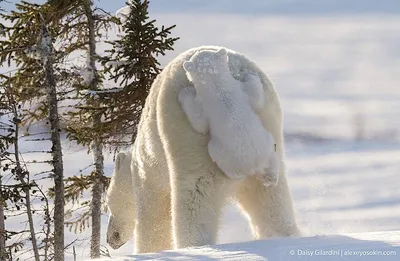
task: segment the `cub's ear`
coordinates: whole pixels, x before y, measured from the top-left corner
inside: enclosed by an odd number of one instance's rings
[[[116,157],[115,164],[115,168],[116,170],[120,170],[120,169],[122,166],[123,162],[126,157],[126,154],[122,152],[121,152],[117,154]]]
[[[228,52],[226,48],[222,48],[218,50],[215,54],[221,61],[226,61],[227,59]]]
[[[183,67],[186,72],[193,72],[195,70],[193,62],[187,61],[186,60],[183,64]]]

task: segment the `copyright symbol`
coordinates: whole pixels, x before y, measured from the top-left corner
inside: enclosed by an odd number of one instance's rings
[[[294,255],[295,253],[294,249],[293,251],[292,249],[290,252],[290,255]]]

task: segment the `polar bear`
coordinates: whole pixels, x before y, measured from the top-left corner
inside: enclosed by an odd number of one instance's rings
[[[190,86],[182,89],[178,95],[178,99],[191,124],[196,131],[203,134],[210,132],[211,139],[207,146],[210,156],[227,176],[241,179],[251,175],[257,174],[264,180],[266,185],[276,185],[278,179],[279,163],[272,134],[264,128],[259,117],[256,112],[262,109],[264,102],[263,96],[264,92],[262,83],[256,74],[250,72],[246,74],[244,83],[235,79],[230,72],[228,61],[228,54],[226,49],[222,48],[216,52],[207,50],[200,51],[193,55],[190,60],[183,63],[184,68],[194,87]]]
[[[124,219],[116,217],[130,215],[132,224],[128,229],[127,235],[134,229],[135,253],[156,252],[164,250],[212,244],[216,243],[218,229],[222,208],[230,198],[234,199],[248,218],[255,239],[299,235],[299,231],[295,218],[291,196],[285,173],[282,125],[282,114],[278,95],[266,76],[256,64],[243,55],[228,49],[229,68],[234,78],[243,81],[245,75],[250,71],[258,75],[263,87],[263,106],[257,113],[265,129],[273,135],[279,162],[279,179],[276,186],[266,186],[254,175],[241,179],[230,179],[210,157],[207,147],[211,136],[199,133],[192,127],[178,99],[180,91],[191,84],[182,65],[199,51],[206,50],[217,52],[221,47],[205,46],[191,49],[181,54],[168,64],[153,82],[138,127],[138,133],[131,152],[132,158],[130,166],[133,186],[129,187],[122,196],[112,201],[112,187],[108,190],[109,208],[113,208],[113,204],[126,206],[130,204],[133,208],[133,214],[128,210],[112,211],[113,220]],[[126,238],[116,236],[113,245],[117,247],[125,243]],[[133,202],[130,196],[133,192]]]
[[[131,163],[132,159],[131,152],[121,152],[116,155],[115,162],[114,172],[111,179],[106,199],[106,203],[109,209],[110,214],[108,223],[107,234],[107,243],[114,248],[118,248],[133,237],[134,227],[135,223],[134,218],[133,185],[132,180]]]

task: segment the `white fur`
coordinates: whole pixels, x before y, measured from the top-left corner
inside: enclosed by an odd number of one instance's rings
[[[182,63],[188,77],[192,80],[194,87],[186,87],[180,91],[178,98],[193,128],[200,133],[205,134],[209,131],[211,137],[208,147],[210,156],[228,177],[241,179],[255,174],[265,178],[266,185],[276,185],[278,179],[279,163],[273,137],[263,126],[256,112],[260,110],[264,104],[262,99],[264,92],[261,81],[255,74],[247,73],[245,77],[246,82],[242,82],[233,78],[229,69],[227,51],[223,47],[216,52],[208,50],[202,50],[193,55],[189,61]]]
[[[114,172],[107,193],[107,203],[110,214],[107,231],[107,243],[115,249],[120,247],[133,236],[134,228],[134,208],[132,174],[130,166],[131,165],[132,157],[130,152],[124,153],[122,152],[117,154],[116,158]]]
[[[278,185],[266,187],[256,176],[250,176],[242,180],[229,179],[209,156],[207,145],[210,139],[208,134],[199,134],[191,125],[178,99],[180,91],[191,84],[182,65],[198,51],[203,50],[217,51],[221,48],[209,46],[196,48],[184,52],[167,65],[153,83],[138,128],[138,134],[132,152],[132,168],[134,203],[134,214],[130,219],[135,225],[135,253],[156,252],[169,249],[212,244],[216,244],[220,215],[224,205],[230,197],[234,198],[247,215],[256,239],[280,236],[291,236],[299,234],[293,210],[291,197],[286,178],[283,158],[282,115],[278,95],[264,73],[252,62],[241,54],[228,50],[229,69],[236,79],[242,79],[250,71],[259,76],[264,92],[263,108],[257,112],[265,129],[272,134],[277,145],[277,155],[280,164]],[[109,201],[109,208],[114,209],[110,204],[123,205],[130,200],[127,196],[122,196],[114,201]],[[122,209],[119,215],[127,215]]]

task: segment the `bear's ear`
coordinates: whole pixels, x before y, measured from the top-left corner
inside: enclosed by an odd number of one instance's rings
[[[121,152],[116,155],[115,166],[116,170],[119,170],[122,166],[124,160],[126,156],[126,154],[122,152]]]
[[[186,60],[183,64],[183,68],[184,68],[186,72],[193,72],[195,68],[194,69],[194,65],[193,62],[187,61]]]
[[[215,55],[220,59],[218,60],[225,61],[227,60],[227,56],[228,52],[226,48],[222,48],[218,50]]]

